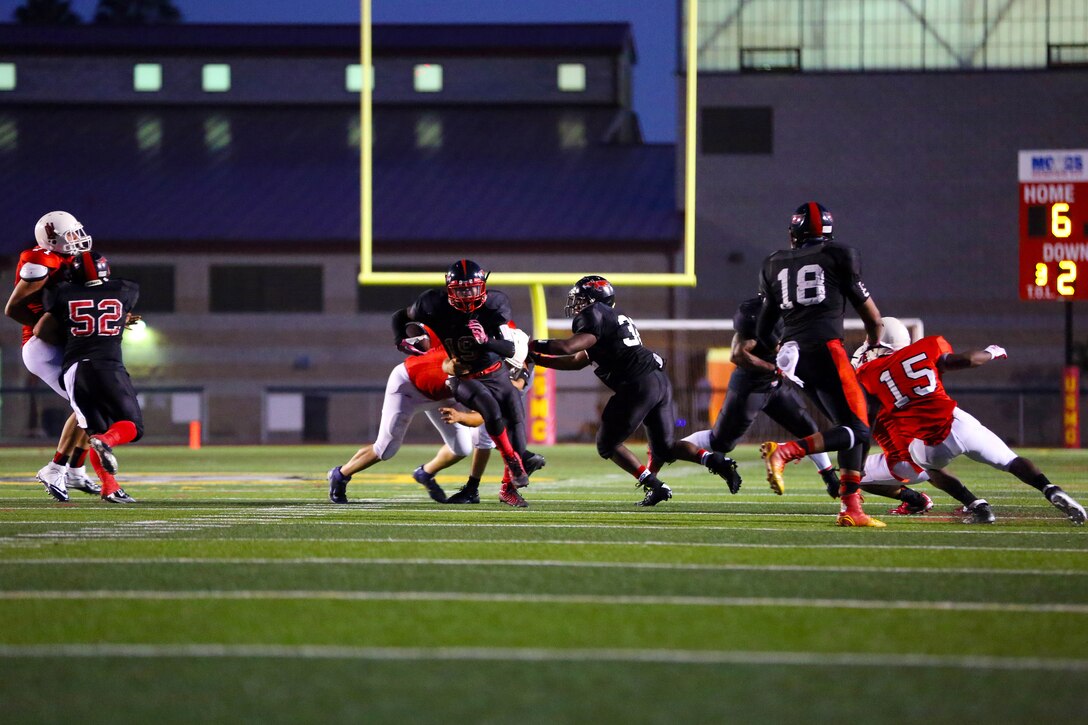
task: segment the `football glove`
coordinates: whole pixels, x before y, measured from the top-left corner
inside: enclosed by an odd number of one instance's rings
[[[481,345],[487,344],[490,339],[479,320],[473,319],[468,321],[468,327],[476,342]]]
[[[993,359],[1003,358],[1007,358],[1007,353],[1005,349],[997,345],[989,345],[983,351],[990,353]]]
[[[397,343],[397,348],[404,354],[410,356],[416,356],[423,355],[426,351],[420,348],[419,344],[427,337],[424,335],[419,336],[404,338]]]

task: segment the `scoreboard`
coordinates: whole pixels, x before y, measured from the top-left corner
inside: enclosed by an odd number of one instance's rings
[[[1020,250],[1019,292],[1021,300],[1052,300],[1057,301],[1088,300],[1088,149],[1073,150],[1031,150],[1019,152],[1019,232]]]

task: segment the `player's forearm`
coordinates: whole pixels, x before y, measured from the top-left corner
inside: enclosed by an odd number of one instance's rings
[[[883,333],[884,327],[879,310],[870,296],[856,310],[861,318],[866,331],[866,341],[868,345],[873,346],[879,344]]]
[[[403,308],[393,313],[392,318],[392,326],[395,337],[395,343],[398,343],[406,337],[406,326],[411,320],[407,308]]]
[[[512,357],[515,353],[516,348],[514,343],[505,339],[492,337],[487,342],[482,345],[482,347],[504,358]]]
[[[532,359],[538,366],[560,370],[578,370],[587,366],[590,362],[588,356],[583,353],[579,353],[572,355],[551,355],[544,353],[531,353]]]

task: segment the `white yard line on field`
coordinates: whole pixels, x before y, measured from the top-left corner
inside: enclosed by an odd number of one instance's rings
[[[332,659],[370,661],[439,661],[612,662],[705,665],[852,667],[896,667],[988,670],[1088,672],[1088,660],[1064,658],[969,656],[893,653],[803,652],[655,649],[577,649],[477,647],[359,647],[314,645],[206,644],[162,645],[156,644],[50,644],[46,645],[0,645],[0,658],[107,657],[142,658]]]
[[[523,568],[529,567],[550,568],[625,569],[644,570],[826,573],[867,573],[890,574],[1038,576],[1080,577],[1088,575],[1088,570],[1033,570],[966,567],[841,566],[811,565],[697,564],[691,563],[513,559],[413,558],[292,557],[286,558],[206,557],[79,557],[75,558],[38,558],[0,559],[0,567],[11,565],[45,566],[88,565],[115,566],[146,565],[259,565],[263,566],[292,565],[319,566],[401,566],[474,567],[481,566]]]
[[[0,590],[0,600],[41,600],[80,601],[105,600],[184,601],[205,600],[226,601],[233,600],[248,601],[261,600],[441,602],[507,603],[558,605],[716,607],[801,608],[880,610],[894,609],[911,610],[997,612],[1007,613],[1088,615],[1088,604],[1066,603],[1016,603],[904,600],[760,597],[731,597],[546,594],[409,591],[319,590]]]

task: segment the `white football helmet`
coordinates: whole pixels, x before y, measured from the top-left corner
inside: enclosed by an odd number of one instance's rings
[[[888,355],[907,346],[912,342],[910,333],[906,326],[895,317],[883,317],[884,329],[878,345],[870,347],[866,342],[858,347],[851,358],[851,364],[856,369],[862,365],[881,356]]]
[[[47,250],[61,254],[72,256],[86,251],[90,251],[92,247],[92,237],[86,233],[81,223],[70,213],[63,211],[52,211],[42,216],[35,226],[35,237],[37,245]]]

